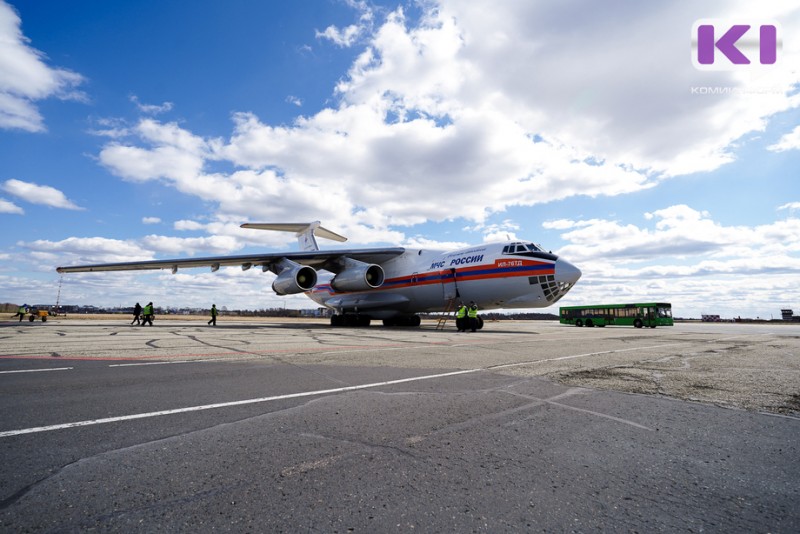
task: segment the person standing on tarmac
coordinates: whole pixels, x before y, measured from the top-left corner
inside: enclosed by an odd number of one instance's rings
[[[218,311],[215,304],[212,304],[211,311],[210,309],[211,318],[208,322],[207,324],[210,325],[216,326],[216,320],[218,315]]]
[[[19,316],[19,322],[21,322],[28,310],[27,305],[25,304],[23,305],[18,307],[18,310],[16,314],[11,317],[12,319],[15,317]]]
[[[478,325],[478,308],[474,301],[471,301],[467,313],[470,330],[471,332],[475,332]]]
[[[154,325],[153,324],[154,310],[153,303],[149,302],[142,310],[142,321],[140,326],[143,326],[149,322],[150,326]]]
[[[137,302],[134,308],[133,312],[134,318],[131,324],[132,326],[135,322],[138,326],[139,325],[141,324],[140,319],[140,317],[142,313],[142,309],[141,305]]]
[[[462,332],[466,331],[467,311],[467,306],[462,302],[460,302],[455,315],[456,319],[457,332]]]

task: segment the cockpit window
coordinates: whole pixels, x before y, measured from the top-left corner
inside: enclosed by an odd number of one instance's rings
[[[512,243],[508,245],[505,245],[501,252],[504,254],[524,254],[530,252],[543,252],[543,249],[535,244],[531,243],[518,243]]]

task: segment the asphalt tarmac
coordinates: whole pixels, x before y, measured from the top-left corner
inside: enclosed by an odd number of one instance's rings
[[[477,334],[435,330],[433,322],[418,328],[331,328],[323,322],[238,322],[222,316],[216,328],[199,321],[157,321],[154,327],[130,327],[126,321],[73,321],[57,319],[42,323],[0,322],[0,523],[4,532],[207,532],[779,532],[800,532],[800,326],[683,324],[655,329],[569,327],[547,322],[490,322]]]

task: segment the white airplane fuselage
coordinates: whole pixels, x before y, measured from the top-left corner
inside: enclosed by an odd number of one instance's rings
[[[330,286],[331,275],[320,273],[318,284],[305,294],[319,304],[333,309],[340,313],[362,313],[376,319],[382,319],[421,312],[445,311],[452,300],[475,303],[481,310],[504,308],[537,308],[550,306],[562,297],[580,278],[581,272],[568,262],[542,250],[528,242],[490,243],[451,251],[408,249],[400,255],[381,264],[385,277],[382,286],[364,291],[340,292]]]

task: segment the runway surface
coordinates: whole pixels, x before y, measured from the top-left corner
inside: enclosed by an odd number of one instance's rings
[[[125,322],[52,320],[46,323],[0,322],[0,444],[3,460],[0,481],[0,518],[4,531],[270,531],[372,532],[379,531],[613,531],[800,532],[800,326],[687,324],[655,329],[569,327],[547,322],[496,322],[473,334],[433,328],[330,328],[322,322],[236,322],[223,317],[216,329],[198,321],[157,321],[154,327],[131,327]]]

